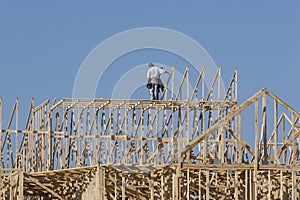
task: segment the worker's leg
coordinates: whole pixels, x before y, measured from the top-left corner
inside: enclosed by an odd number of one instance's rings
[[[151,100],[155,100],[156,98],[156,94],[155,89],[156,91],[155,87],[156,89],[156,84],[152,84],[152,89],[151,96],[152,94],[151,99]]]
[[[157,84],[153,84],[153,88],[152,93],[153,91],[153,96],[152,100],[158,100],[158,91],[157,93],[158,89],[158,85]]]
[[[159,100],[159,89],[160,89],[159,85],[156,85],[156,100]]]
[[[152,90],[154,89],[150,88],[152,89],[148,89],[148,92],[150,96],[151,101],[153,99],[153,95]]]

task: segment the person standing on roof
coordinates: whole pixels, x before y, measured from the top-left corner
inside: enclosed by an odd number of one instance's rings
[[[159,92],[160,88],[163,92],[164,89],[164,86],[160,78],[160,75],[164,73],[170,74],[169,73],[161,67],[156,66],[155,67],[153,63],[149,63],[148,67],[147,76],[148,81],[147,86],[148,89],[152,100],[159,100]]]

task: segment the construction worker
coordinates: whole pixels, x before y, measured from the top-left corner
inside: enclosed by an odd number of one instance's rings
[[[170,74],[169,73],[161,67],[156,66],[155,67],[153,63],[149,63],[148,67],[147,76],[148,81],[147,86],[148,89],[152,100],[159,100],[159,92],[161,88],[162,92],[164,90],[164,86],[160,78],[160,75],[164,73]]]

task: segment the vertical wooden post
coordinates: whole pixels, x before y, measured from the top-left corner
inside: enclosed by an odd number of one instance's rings
[[[17,191],[17,200],[22,200],[24,199],[23,192],[24,191],[23,186],[23,171],[19,170],[18,171],[18,178],[19,182],[16,184],[18,184],[18,188],[16,189]]]
[[[199,188],[198,186],[199,194],[199,199],[202,199],[202,196],[201,183],[202,185],[201,180],[201,169],[199,169],[198,180],[199,178]]]
[[[219,154],[220,164],[224,164],[225,159],[224,154],[224,147],[225,149],[224,144],[225,143],[224,136],[224,128],[222,127],[220,127],[219,130],[220,139],[219,144]]]
[[[109,120],[110,126],[109,130],[110,140],[109,138],[110,144],[109,142],[110,153],[108,162],[111,163],[113,163],[113,159],[114,151],[115,151],[113,147],[113,140],[112,142],[113,138],[113,107],[111,103],[109,105]]]
[[[280,170],[280,199],[283,200],[283,172],[284,171]]]
[[[129,112],[128,109],[127,104],[125,104],[124,113],[125,111],[125,134],[126,138],[125,143],[126,143],[125,145],[125,149],[124,164],[127,164],[128,161],[127,158],[129,154],[129,150],[128,152],[129,148],[128,145],[130,144],[130,140],[128,139],[129,137],[129,126],[128,122],[129,124],[128,113]]]
[[[242,146],[240,142],[239,141],[241,141],[242,137],[242,123],[241,112],[239,112],[237,116],[237,132],[238,136],[237,136],[239,140],[238,142],[237,140],[237,155],[236,160],[238,164],[241,164],[242,163],[242,159],[243,155],[242,156],[241,146]]]
[[[292,170],[292,180],[291,184],[292,194],[292,200],[296,200],[297,198],[296,194],[297,192],[296,185],[297,187],[296,178],[296,171],[294,170]]]
[[[34,151],[35,135],[34,131],[35,129],[35,118],[34,99],[32,99],[32,117],[31,130],[32,132],[28,134],[30,134],[29,141],[29,151],[30,153],[29,152],[30,168],[30,172],[33,172],[35,167]]]
[[[281,141],[285,141],[285,118],[282,122],[282,128],[281,133],[282,131],[282,136]],[[286,152],[288,151],[284,151],[283,154],[283,163],[286,164],[286,157],[287,153]]]
[[[172,139],[171,137],[173,147],[172,150],[172,157],[176,158],[175,157],[178,149],[175,149],[178,147],[174,145],[176,141],[174,140],[176,140],[175,136],[174,132],[175,133],[174,127],[175,119],[174,121],[175,112],[174,107],[175,109],[174,104],[172,101],[171,106],[171,113],[172,117],[171,122],[171,133]]]
[[[94,145],[93,150],[93,160],[92,158],[93,165],[97,165],[98,164],[97,147],[99,143],[98,132],[98,108],[96,108],[96,103],[94,100],[93,104],[93,108],[94,112],[93,119],[94,125],[93,123],[94,128],[93,126],[94,131],[93,142]],[[73,120],[73,117],[70,119]]]
[[[175,175],[176,177],[175,173],[177,172],[173,172],[172,175],[172,199],[175,200],[176,197],[177,199],[176,191],[177,193],[175,186],[176,188],[175,183]]]
[[[257,191],[257,181],[258,171],[259,157],[259,136],[258,119],[259,115],[258,106],[258,100],[256,100],[255,103],[255,136],[255,150],[254,167],[254,173],[252,174],[254,182],[254,199],[257,199],[258,196]]]
[[[52,131],[52,111],[51,113],[50,108],[48,104],[48,131],[47,135],[48,143],[48,148],[47,153],[48,151],[47,160],[47,166],[46,171],[48,171],[52,169],[52,153],[53,149],[52,144],[52,139],[51,135]]]
[[[16,102],[16,112],[15,121],[16,119],[15,124],[16,130],[15,134],[16,132],[15,150],[15,154],[16,158],[15,163],[15,168],[16,168],[20,167],[18,166],[19,152],[18,153],[19,149],[19,140],[18,125],[18,119],[19,111],[18,106],[19,108],[19,102],[17,97]]]
[[[160,184],[161,188],[161,190],[160,197],[161,195],[161,200],[164,200],[165,199],[165,195],[164,191],[165,187],[164,180],[164,175],[162,171],[161,178],[161,186]]]
[[[234,92],[235,90],[234,95],[234,100],[236,100],[237,102],[238,98],[238,77],[237,73],[238,73],[236,68],[235,73],[236,71],[235,82],[235,87]]]
[[[114,182],[115,180],[114,187],[114,200],[117,200],[118,199],[117,192],[117,173],[115,169],[114,171]]]
[[[46,114],[47,110],[47,105],[46,105],[42,108],[41,113],[42,111],[42,119],[43,121],[41,122],[43,127],[43,131],[44,131],[46,132],[42,134],[42,171],[46,171],[47,169],[47,160],[46,151],[47,151],[46,149],[47,145],[46,141],[47,131],[46,133],[47,129],[46,125],[47,121],[46,122],[47,118]],[[71,156],[70,154],[69,158],[69,160]],[[70,144],[69,145],[70,147]]]
[[[142,103],[141,105],[140,117],[141,121],[141,136],[140,134],[141,140],[141,160],[142,164],[146,164],[147,160],[147,157],[146,148],[148,140],[146,140],[147,136],[146,137],[146,132],[144,130],[144,111]],[[159,128],[158,123],[159,122],[158,115],[158,107],[156,104],[156,136],[157,138]]]
[[[13,200],[14,198],[13,183],[14,185],[13,176],[13,172],[11,171],[9,175],[10,180],[9,185],[9,200]]]
[[[207,136],[204,138],[203,147],[203,159],[204,157],[203,163],[206,164],[207,162],[207,156],[208,144],[207,146],[208,141],[208,137]],[[201,130],[201,135],[204,131],[205,129],[205,110],[203,107],[202,111],[202,115]]]
[[[152,171],[150,174],[149,180],[150,179],[149,181],[150,185],[149,184],[150,190],[150,200],[154,200],[154,179],[153,181],[154,175]]]
[[[191,169],[187,168],[187,191],[186,195],[187,193],[186,199],[189,200],[190,198],[190,170]]]
[[[264,93],[262,97],[262,108],[263,120],[262,118],[263,122],[263,148],[264,150],[263,155],[264,153],[263,160],[264,164],[266,164],[268,158],[267,151],[267,111],[266,98],[266,94]]]
[[[125,200],[126,198],[125,190],[126,186],[125,178],[123,172],[122,174],[122,200]]]
[[[99,197],[100,199],[101,200],[102,200],[102,188],[101,173],[101,169],[99,165],[98,164],[96,173],[95,177],[96,181],[95,186],[95,196]]]
[[[245,198],[244,196],[245,200],[248,200],[248,187],[249,185],[248,174],[250,170],[245,170],[245,194],[244,192]]]
[[[105,168],[102,168],[102,174],[101,172],[102,182],[102,189],[101,194],[102,192],[101,196],[103,197],[103,200],[107,199],[106,194],[106,180],[105,176],[106,178],[106,173]]]
[[[181,194],[180,181],[180,163],[177,163],[177,165],[175,175],[175,185],[174,190],[173,192],[175,193],[174,200],[179,200],[181,198]]]
[[[272,191],[271,184],[271,173],[269,169],[268,171],[268,199],[271,200],[271,189]]]
[[[254,194],[253,187],[253,177],[252,173],[253,175],[253,170],[251,169],[248,171],[250,172],[249,175],[250,180],[249,183],[249,200],[252,200],[253,198],[253,192]]]
[[[210,198],[210,182],[209,178],[210,172],[208,168],[206,171],[206,185],[205,183],[206,187],[206,200],[209,200]]]
[[[190,102],[188,99],[186,110],[186,120],[185,135],[182,137],[185,137],[185,141],[187,145],[189,142],[190,133],[189,132],[190,124],[189,126],[190,120],[189,121],[190,107]],[[190,160],[190,152],[189,150],[186,154],[186,161],[189,162]],[[179,156],[181,156],[180,153],[181,149],[178,153],[179,153]],[[180,157],[178,161],[179,163],[181,162],[180,159]]]
[[[297,154],[297,147],[296,149],[297,145],[296,144],[297,140],[295,140],[297,139],[293,140],[292,145],[292,153],[293,151],[291,158],[291,162],[292,164],[296,164],[296,162],[299,158]],[[296,117],[294,113],[292,113],[292,122],[295,123],[295,119]],[[293,138],[294,136],[297,132],[296,130],[293,130],[292,134]],[[293,125],[294,127],[294,124]]]
[[[239,200],[239,183],[238,172],[239,171],[235,170],[235,174],[234,189],[235,191],[234,192],[235,200]]]
[[[67,158],[68,144],[69,142],[67,138],[68,132],[69,131],[67,131],[69,127],[68,126],[68,114],[66,114],[66,116],[63,115],[62,118],[63,118],[62,120],[64,125],[63,130],[65,138],[62,139],[63,142],[61,143],[64,143],[64,147],[63,146],[61,147],[65,149],[62,149],[62,155],[61,153],[62,161],[61,165],[63,169],[67,168],[67,162],[66,164]],[[65,112],[67,113],[68,105],[66,108],[65,105],[66,104],[63,104],[63,112]],[[86,125],[86,129],[88,129],[88,117],[87,115]],[[88,131],[85,132],[88,133]]]
[[[278,110],[278,104],[276,100],[274,100],[274,158],[276,158],[276,160],[274,160],[275,164],[281,164],[279,163],[278,162],[278,158],[277,160],[278,152],[277,154],[278,148],[278,139],[277,126],[278,112],[277,114]]]
[[[78,120],[77,118],[78,124],[79,124],[77,133],[78,137],[77,141],[78,143],[77,153],[76,158],[76,167],[78,167],[82,166],[82,158],[81,154],[82,148],[81,142],[82,140],[80,136],[81,136],[81,125],[82,121],[81,123],[82,117],[81,112],[83,112],[83,110],[81,111],[78,103],[77,107],[78,105]]]

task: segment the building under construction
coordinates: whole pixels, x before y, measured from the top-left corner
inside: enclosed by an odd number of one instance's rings
[[[148,200],[161,199],[165,200],[174,199],[234,199],[238,200],[269,199],[300,199],[300,114],[266,88],[262,89],[241,104],[237,104],[237,72],[235,71],[225,90],[225,95],[221,95],[221,77],[219,68],[209,88],[205,84],[205,67],[201,70],[195,81],[189,80],[189,71],[187,67],[180,80],[174,80],[174,67],[163,91],[161,100],[121,99],[101,99],[67,98],[60,100],[46,101],[36,107],[33,99],[26,117],[19,117],[19,102],[17,98],[9,116],[2,116],[2,98],[0,102],[0,151],[1,158],[0,195],[1,199],[26,199],[30,200],[63,199],[86,199],[90,200],[119,199],[141,199]],[[175,92],[174,81],[180,83]],[[3,124],[4,117],[9,119],[7,123]]]

